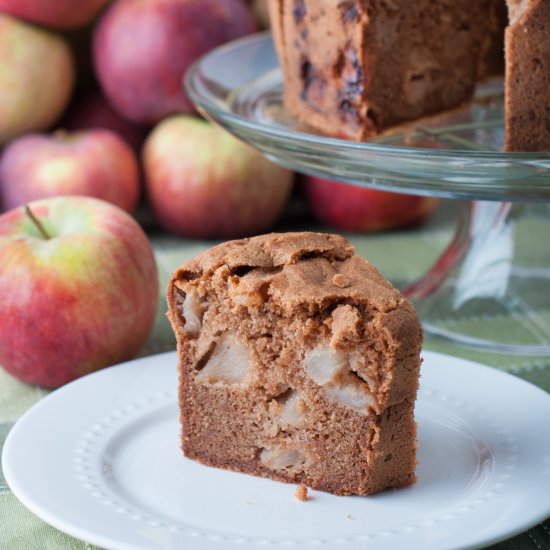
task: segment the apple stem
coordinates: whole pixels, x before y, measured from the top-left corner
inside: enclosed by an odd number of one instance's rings
[[[42,224],[34,214],[28,205],[24,206],[25,213],[29,218],[41,234],[47,241],[51,238],[49,234],[47,232]]]

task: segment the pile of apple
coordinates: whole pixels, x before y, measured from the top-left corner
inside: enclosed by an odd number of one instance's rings
[[[0,365],[22,381],[55,388],[82,375],[134,356],[147,339],[156,315],[159,292],[155,260],[148,238],[132,216],[142,196],[162,228],[185,237],[225,238],[257,234],[272,228],[284,209],[292,189],[294,173],[269,162],[261,154],[199,117],[181,87],[184,72],[199,56],[226,42],[253,32],[266,25],[266,0],[0,0],[0,265]],[[307,196],[314,214],[322,221],[337,228],[352,230],[380,229],[418,221],[430,210],[422,200],[348,187],[314,178],[306,178]]]
[[[4,148],[0,164],[0,207],[6,211],[38,199],[61,195],[89,195],[109,202],[133,214],[142,193],[141,179],[147,201],[161,226],[174,233],[190,237],[221,238],[254,234],[268,229],[280,215],[290,194],[293,174],[267,161],[262,155],[199,118],[181,86],[184,72],[199,56],[228,41],[256,31],[259,26],[251,6],[241,0],[41,0],[0,0],[0,147]]]

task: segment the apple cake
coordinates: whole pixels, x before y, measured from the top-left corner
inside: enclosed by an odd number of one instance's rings
[[[505,64],[506,76],[505,96],[506,140],[505,149],[512,151],[549,151],[550,144],[550,1],[539,0],[426,0],[412,2],[404,0],[272,0],[270,7],[273,35],[284,78],[284,102],[288,110],[301,121],[329,135],[359,140],[369,139],[398,124],[456,107],[471,99],[478,81]],[[506,56],[503,64],[503,28],[506,24],[506,10],[511,18],[506,33]]]
[[[505,149],[509,151],[550,151],[550,2],[546,0],[508,0],[510,23],[505,32],[506,90],[505,102],[506,124],[506,140]]]
[[[435,3],[429,0],[411,2],[407,0],[351,0],[347,1],[321,0],[278,0],[271,3],[273,28],[285,81],[284,98],[288,110],[305,122],[330,134],[336,129],[347,138],[358,139],[369,138],[398,123],[457,106],[471,97],[475,87],[482,58],[479,53],[486,48],[490,19],[486,16],[494,0],[442,0]]]
[[[339,495],[364,495],[415,483],[416,428],[413,416],[419,376],[422,329],[412,305],[340,236],[314,233],[283,233],[225,242],[203,253],[174,272],[167,291],[168,315],[177,338],[182,444],[184,455],[208,465],[300,484]]]

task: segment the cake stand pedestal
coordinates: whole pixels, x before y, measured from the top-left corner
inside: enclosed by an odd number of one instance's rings
[[[469,207],[459,222],[453,239],[436,264],[418,281],[402,290],[415,304],[427,334],[490,352],[536,356],[550,355],[550,158],[550,154],[501,153],[504,135],[502,82],[492,81],[479,87],[474,101],[467,107],[401,127],[379,138],[376,142],[360,143],[326,137],[300,125],[285,111],[281,100],[282,79],[270,35],[264,33],[242,39],[215,50],[197,62],[186,75],[186,91],[203,114],[264,153],[270,159],[294,170],[334,180],[391,191],[456,199],[469,199]]]
[[[550,208],[544,203],[524,203],[472,201],[459,222],[453,239],[434,266],[418,281],[402,290],[414,302],[427,334],[486,351],[527,356],[542,356],[550,354]]]

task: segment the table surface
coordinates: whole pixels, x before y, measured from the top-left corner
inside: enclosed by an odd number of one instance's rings
[[[355,246],[357,253],[363,255],[376,265],[383,275],[401,287],[419,277],[437,258],[451,238],[455,220],[463,204],[457,201],[445,201],[427,223],[415,229],[366,235],[346,235]],[[66,535],[43,522],[26,509],[11,492],[0,469],[0,550],[15,550],[78,549],[97,550],[94,546]],[[154,330],[140,355],[148,355],[175,349],[175,340],[165,315],[164,289],[170,275],[177,267],[214,243],[210,241],[188,240],[166,235],[156,228],[146,213],[140,213],[139,217],[149,234],[155,250],[161,284],[160,290],[161,296]],[[540,358],[496,355],[454,346],[441,341],[427,340],[425,348],[480,362],[510,373],[533,383],[550,393],[550,357]],[[11,427],[24,412],[49,392],[21,383],[0,369],[0,450]],[[529,531],[492,547],[499,550],[550,550],[550,518]],[[289,208],[287,214],[275,230],[279,231],[312,229],[326,231],[331,229],[317,226],[305,216],[297,203]]]

